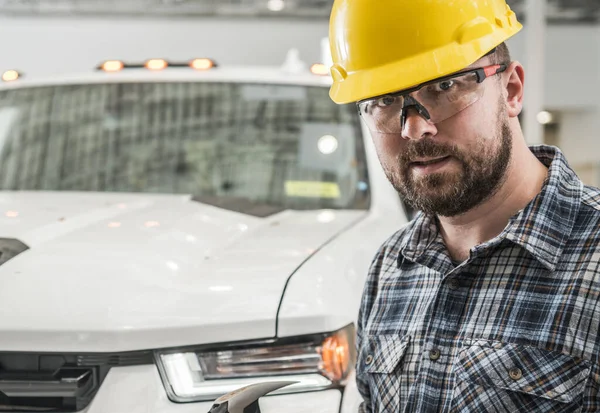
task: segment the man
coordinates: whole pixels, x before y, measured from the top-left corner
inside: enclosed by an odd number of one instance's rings
[[[511,61],[504,41],[522,29],[505,0],[335,0],[330,29],[333,57],[331,98],[338,103],[357,102],[362,119],[370,129],[380,161],[390,181],[403,197],[422,212],[410,223],[387,240],[379,250],[370,269],[359,316],[358,335],[357,385],[364,399],[362,412],[565,412],[600,411],[599,329],[600,325],[600,190],[582,185],[557,147],[527,147],[518,119],[523,103],[524,69],[519,63]]]

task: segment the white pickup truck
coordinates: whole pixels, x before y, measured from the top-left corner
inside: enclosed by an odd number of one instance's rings
[[[221,67],[206,58],[180,64],[157,59],[139,64],[111,61],[85,74],[39,79],[6,72],[0,90],[0,411],[115,413],[205,413],[222,394],[256,382],[291,380],[297,383],[260,400],[263,413],[356,413],[359,399],[353,378],[355,325],[367,269],[379,245],[407,221],[410,214],[385,177],[354,105],[337,106],[327,97],[331,79],[316,65],[311,72],[293,59],[281,67]]]

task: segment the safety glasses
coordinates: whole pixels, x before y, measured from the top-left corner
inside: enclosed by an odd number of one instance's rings
[[[387,134],[399,134],[403,132],[408,109],[413,108],[424,118],[435,124],[445,120],[453,116],[479,100],[484,92],[483,81],[487,78],[503,72],[507,69],[507,64],[498,64],[465,71],[430,81],[405,91],[380,96],[363,100],[357,103],[359,113],[369,129],[373,132]]]

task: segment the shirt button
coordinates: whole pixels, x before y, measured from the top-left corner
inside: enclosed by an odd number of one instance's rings
[[[453,291],[460,289],[460,283],[458,279],[451,279],[448,284],[449,289]]]
[[[439,349],[435,348],[431,350],[430,349],[429,356],[430,360],[435,361],[439,359],[441,355],[441,353]]]
[[[372,355],[368,355],[365,360],[365,364],[368,365],[372,364],[373,360],[373,356]]]
[[[522,378],[522,374],[523,376],[521,369],[517,368],[513,368],[509,370],[509,375],[512,380],[516,381]]]

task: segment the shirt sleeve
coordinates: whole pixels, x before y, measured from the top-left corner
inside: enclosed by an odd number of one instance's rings
[[[372,306],[377,294],[379,275],[382,267],[383,259],[385,255],[385,244],[378,251],[370,266],[366,282],[363,292],[362,299],[359,311],[358,320],[356,344],[357,348],[357,354],[360,354],[364,339],[363,334],[365,334],[367,324]],[[357,368],[356,381],[358,390],[363,399],[359,409],[359,413],[372,413],[372,402],[370,394],[369,379],[365,373],[360,374],[360,369]]]

